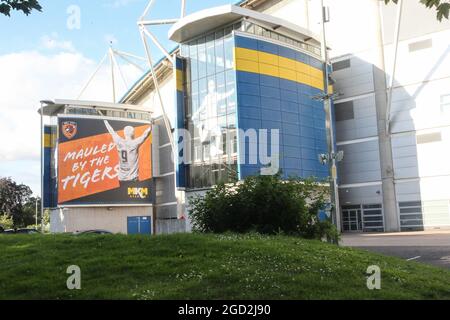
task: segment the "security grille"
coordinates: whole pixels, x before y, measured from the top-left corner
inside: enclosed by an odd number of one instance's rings
[[[343,69],[350,68],[351,66],[350,58],[345,60],[339,61],[332,64],[333,71],[338,71]]]
[[[342,206],[342,215],[343,231],[353,231],[376,232],[384,232],[384,218],[381,204],[368,204],[366,205],[354,205]]]
[[[421,201],[410,201],[408,202],[399,202],[400,218],[400,223],[401,231],[419,231],[424,229],[423,216],[422,209],[422,205]]]
[[[370,205],[363,205],[363,232],[384,232],[384,218],[381,204],[372,204]]]

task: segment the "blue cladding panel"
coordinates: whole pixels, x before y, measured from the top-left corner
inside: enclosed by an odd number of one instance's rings
[[[127,234],[132,235],[139,234],[139,217],[128,217],[127,220]]]
[[[56,135],[56,130],[57,130],[55,126],[44,126],[44,133],[46,137],[46,143],[50,143],[50,145],[45,145],[43,150],[44,156],[44,175],[43,179],[44,185],[43,200],[43,204],[44,208],[53,208],[57,207],[57,182],[55,177],[52,177],[52,160],[55,150],[52,144],[54,143],[53,139]]]
[[[239,128],[243,130],[254,129],[268,129],[270,138],[270,130],[275,129],[279,130],[280,139],[279,144],[280,166],[284,179],[290,176],[326,178],[329,174],[327,166],[322,166],[318,160],[318,153],[327,153],[327,145],[325,127],[325,114],[322,102],[313,100],[312,97],[322,92],[317,89],[297,82],[270,76],[241,71],[237,71],[238,119]],[[318,60],[295,50],[259,40],[236,36],[236,46],[275,54],[309,64],[317,68],[322,68],[322,63]],[[239,166],[240,179],[250,175],[260,174],[262,165],[258,156],[257,164],[244,163]],[[241,140],[240,152],[245,151],[246,162],[250,160],[248,141],[243,145]],[[269,143],[267,147],[268,157],[273,153]]]
[[[130,235],[135,235],[139,234],[146,235],[151,235],[152,233],[152,218],[150,217],[144,216],[146,217],[127,217],[127,234]]]
[[[178,143],[177,148],[178,156],[176,159],[177,163],[176,170],[176,188],[186,188],[186,175],[187,171],[186,164],[181,161],[184,157],[184,149],[179,147],[184,145],[180,143],[183,142],[182,138],[178,131],[185,127],[184,119],[186,118],[185,113],[185,92],[178,90],[180,88],[177,88],[176,93],[176,125],[177,123],[176,131],[177,129],[176,136],[180,137]],[[186,76],[185,71],[185,60],[177,56],[175,65],[177,70],[182,71],[183,78]],[[184,88],[184,79],[175,79],[183,82],[183,90]],[[178,73],[175,73],[176,77],[178,76]]]

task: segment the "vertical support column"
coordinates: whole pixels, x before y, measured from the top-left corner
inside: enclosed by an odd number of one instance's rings
[[[43,233],[44,229],[43,221],[44,209],[44,137],[45,139],[44,130],[44,105],[45,104],[41,103],[40,116],[41,117],[40,122],[40,135],[41,160],[40,158],[41,164],[41,200],[41,213],[41,230]]]
[[[385,232],[400,231],[398,219],[396,193],[394,180],[393,157],[392,152],[391,137],[386,125],[388,107],[386,75],[385,68],[384,48],[381,23],[380,4],[378,0],[371,0],[372,9],[376,16],[376,33],[375,37],[377,42],[377,47],[375,48],[376,56],[374,63],[373,70],[374,86],[379,144],[380,163],[382,184],[383,205],[383,209],[385,221]]]
[[[332,212],[332,219],[339,232],[341,231],[341,219],[339,199],[339,193],[337,179],[337,172],[335,143],[334,130],[334,126],[331,107],[331,99],[329,93],[328,57],[326,40],[325,19],[325,8],[323,5],[323,0],[320,1],[321,9],[321,34],[322,32],[321,44],[322,58],[324,62],[324,107],[326,115],[326,125],[327,133],[328,151],[331,175],[330,184],[331,201],[333,205]]]

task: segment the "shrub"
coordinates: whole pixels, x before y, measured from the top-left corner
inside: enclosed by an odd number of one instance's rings
[[[3,214],[0,213],[0,231],[10,229],[12,229],[14,225],[12,217],[8,217],[7,215]]]
[[[298,235],[306,238],[321,239],[325,237],[333,241],[338,241],[338,233],[334,225],[329,221],[319,221],[317,213],[324,206],[328,195],[328,188],[311,179],[296,179],[282,180],[279,174],[274,176],[250,176],[243,181],[228,185],[220,184],[211,189],[202,197],[196,197],[190,201],[190,216],[193,222],[194,231],[218,233],[231,232],[244,233],[253,231],[264,234],[273,234],[282,233],[290,235]]]

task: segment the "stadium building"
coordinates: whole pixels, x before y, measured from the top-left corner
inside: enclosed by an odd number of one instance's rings
[[[434,14],[416,1],[405,1],[399,16],[398,7],[375,0],[324,1],[330,12],[326,27],[332,65],[326,64],[321,53],[320,22],[323,16],[319,0],[248,0],[237,4],[208,9],[185,16],[173,25],[168,36],[180,46],[170,53],[173,59],[163,58],[129,90],[118,105],[65,101],[46,104],[42,110],[53,119],[51,125],[45,125],[44,179],[46,207],[51,207],[51,227],[53,232],[71,232],[89,229],[103,229],[123,233],[165,233],[190,231],[189,199],[204,192],[220,181],[231,182],[255,174],[267,174],[281,169],[283,176],[316,177],[323,180],[333,174],[329,166],[319,161],[319,155],[329,154],[333,145],[345,155],[338,168],[339,196],[339,215],[335,220],[342,231],[400,231],[450,227],[450,174],[446,156],[450,120],[447,110],[450,106],[448,41],[450,22],[437,22]],[[133,165],[121,158],[131,152],[141,165],[130,181],[116,181],[102,185],[93,193],[84,189],[80,196],[70,189],[61,201],[61,161],[70,155],[74,148],[61,155],[62,147],[94,136],[116,165],[118,178]],[[326,112],[320,97],[328,91],[325,73],[332,70],[335,98],[331,113]],[[148,149],[127,147],[144,133],[148,125],[152,126]],[[62,138],[65,129],[70,137],[73,126],[80,136]],[[75,155],[67,173],[79,166]],[[133,135],[127,140],[125,127],[133,127]],[[118,138],[103,123],[107,118]],[[422,17],[418,26],[416,16]]]

